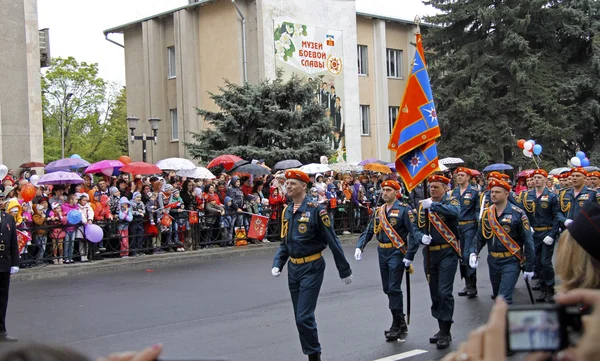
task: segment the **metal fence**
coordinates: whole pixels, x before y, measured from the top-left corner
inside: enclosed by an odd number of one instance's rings
[[[95,261],[106,258],[129,257],[171,252],[199,250],[205,248],[235,246],[239,240],[245,240],[249,243],[272,242],[280,242],[280,224],[281,208],[273,210],[267,209],[260,214],[269,218],[265,241],[250,239],[246,237],[251,215],[245,213],[211,214],[198,213],[198,223],[190,224],[187,212],[173,218],[170,226],[166,226],[157,221],[152,223],[147,219],[128,222],[117,221],[93,222],[103,230],[102,240],[97,243],[89,242],[86,237],[84,225],[47,225],[21,229],[31,236],[31,240],[21,250],[21,267],[25,268],[40,265]],[[335,230],[338,235],[363,232],[368,223],[372,213],[369,207],[357,207],[350,203],[327,207]]]

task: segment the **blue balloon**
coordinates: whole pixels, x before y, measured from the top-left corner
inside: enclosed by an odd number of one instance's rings
[[[78,210],[71,210],[67,215],[67,220],[69,224],[77,224],[81,223],[82,219],[82,215],[80,211]]]
[[[542,146],[539,144],[535,144],[537,145],[534,145],[533,149],[533,153],[536,155],[540,155],[542,152]]]
[[[77,159],[82,159],[80,155],[76,154],[74,154],[70,156],[70,158]]]
[[[527,141],[530,142],[535,145],[536,144],[534,140],[531,139]]]
[[[576,151],[576,155],[579,159],[584,160],[582,159],[586,158],[586,154],[582,151],[578,151],[577,153]]]
[[[588,158],[587,157],[581,160],[581,166],[586,167],[590,165],[590,162]]]

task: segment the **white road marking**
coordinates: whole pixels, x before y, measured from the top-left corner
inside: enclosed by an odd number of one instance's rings
[[[418,349],[414,349],[416,350],[413,350],[398,354],[390,356],[376,360],[374,361],[397,361],[405,359],[428,352],[429,351]]]

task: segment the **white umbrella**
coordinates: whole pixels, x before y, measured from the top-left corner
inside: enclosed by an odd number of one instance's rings
[[[162,170],[194,170],[197,166],[193,162],[187,159],[181,158],[169,158],[158,161],[155,165]]]
[[[178,176],[197,179],[216,179],[215,175],[206,168],[204,167],[196,167],[193,169],[187,169],[181,170],[176,173]]]
[[[464,163],[464,161],[460,158],[447,157],[440,160],[439,159],[439,164],[447,165]]]
[[[444,165],[445,164],[439,163],[438,162],[438,167],[440,170],[440,171],[444,172],[448,170],[449,168]]]
[[[311,163],[298,168],[302,171],[308,174],[324,173],[325,172],[331,171],[331,169],[328,165],[317,163]]]
[[[363,169],[363,167],[356,164],[342,162],[338,163],[334,163],[328,165],[333,170],[337,172],[361,172]]]

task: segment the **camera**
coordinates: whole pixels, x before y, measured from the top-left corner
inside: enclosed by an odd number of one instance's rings
[[[581,319],[582,313],[579,307],[573,306],[564,306],[551,304],[543,305],[524,305],[510,306],[507,315],[507,352],[529,352],[538,351],[555,352],[577,344],[583,330]]]

